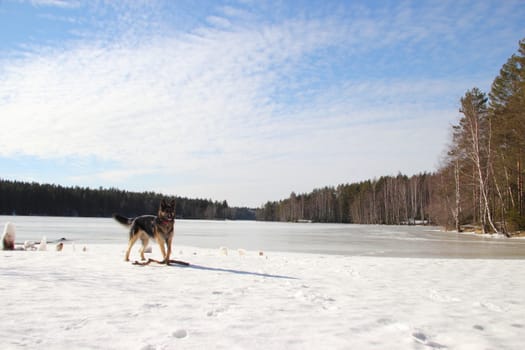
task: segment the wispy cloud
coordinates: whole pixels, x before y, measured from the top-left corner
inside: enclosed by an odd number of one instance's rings
[[[124,187],[144,177],[155,179],[145,188],[191,196],[227,199],[234,204],[260,205],[266,199],[277,199],[294,191],[307,191],[315,187],[403,171],[408,173],[432,169],[445,142],[449,124],[456,117],[455,99],[474,84],[464,76],[400,75],[388,74],[393,64],[377,53],[401,50],[407,53],[438,35],[453,35],[443,9],[435,8],[441,19],[418,19],[421,13],[405,5],[397,6],[394,13],[378,19],[377,14],[348,9],[348,15],[307,15],[270,21],[256,20],[258,16],[244,7],[223,6],[203,17],[200,25],[192,30],[181,32],[168,27],[157,15],[156,3],[151,3],[146,10],[137,12],[130,4],[113,5],[117,18],[102,18],[94,27],[112,25],[100,34],[85,31],[63,46],[28,50],[24,57],[0,62],[0,115],[3,121],[0,136],[0,156],[28,155],[44,159],[96,158],[105,164],[104,169],[96,168],[71,175],[72,182],[92,182],[97,178],[100,184]],[[63,1],[47,1],[50,5],[59,6]],[[374,75],[374,69],[382,71],[385,76]],[[406,58],[406,64],[412,64],[416,58]],[[439,49],[426,42],[425,48]],[[474,83],[487,83],[482,77]]]
[[[78,7],[80,6],[80,2],[79,1],[71,0],[28,0],[32,5],[37,6],[47,6],[51,7],[70,8]]]

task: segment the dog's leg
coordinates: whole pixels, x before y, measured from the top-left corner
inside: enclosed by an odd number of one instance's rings
[[[144,254],[146,248],[147,248],[149,240],[148,238],[143,236],[141,239],[142,245],[141,249],[140,250],[141,260],[144,261],[146,260]]]
[[[171,254],[172,246],[173,235],[170,235],[166,242],[167,246],[167,254],[166,259],[167,263],[169,263]]]
[[[139,234],[137,233],[138,234],[133,234],[129,241],[127,250],[125,256],[125,261],[129,261],[129,256],[132,248],[134,244],[137,240],[139,238]]]
[[[165,246],[165,241],[161,235],[156,235],[156,239],[159,246],[164,260],[163,259],[163,263],[169,264],[169,259],[167,259]]]

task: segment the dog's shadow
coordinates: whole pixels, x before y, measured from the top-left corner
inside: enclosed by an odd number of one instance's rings
[[[241,275],[247,275],[261,277],[281,279],[286,279],[295,280],[298,278],[289,276],[269,274],[256,272],[240,270],[220,268],[191,264],[187,265],[180,265],[178,266],[187,269],[193,269],[207,271],[220,272],[236,274]],[[174,266],[176,265],[171,265]]]
[[[249,275],[253,276],[270,278],[285,279],[296,279],[298,278],[288,276],[268,274],[256,272],[247,271],[231,269],[219,268],[199,265],[191,264],[187,262],[178,260],[171,260],[170,258],[168,266],[174,266],[199,270],[208,271],[231,273],[241,275]],[[132,265],[136,265],[145,266],[154,263],[164,265],[165,262],[149,258],[146,262],[141,262],[135,261]]]

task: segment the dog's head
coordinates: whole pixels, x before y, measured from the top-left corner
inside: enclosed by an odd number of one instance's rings
[[[160,204],[158,212],[158,216],[161,220],[166,221],[173,221],[175,218],[175,200],[167,201],[163,199]]]

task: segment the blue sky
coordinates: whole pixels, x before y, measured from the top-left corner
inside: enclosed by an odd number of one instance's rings
[[[1,0],[0,11],[0,177],[73,186],[112,187],[135,191],[154,191],[182,196],[227,200],[230,205],[254,206],[324,186],[358,181],[401,172],[409,175],[437,168],[449,138],[450,126],[458,120],[459,98],[474,85],[487,92],[502,65],[517,49],[519,40],[525,37],[525,7],[523,1],[130,1]]]

